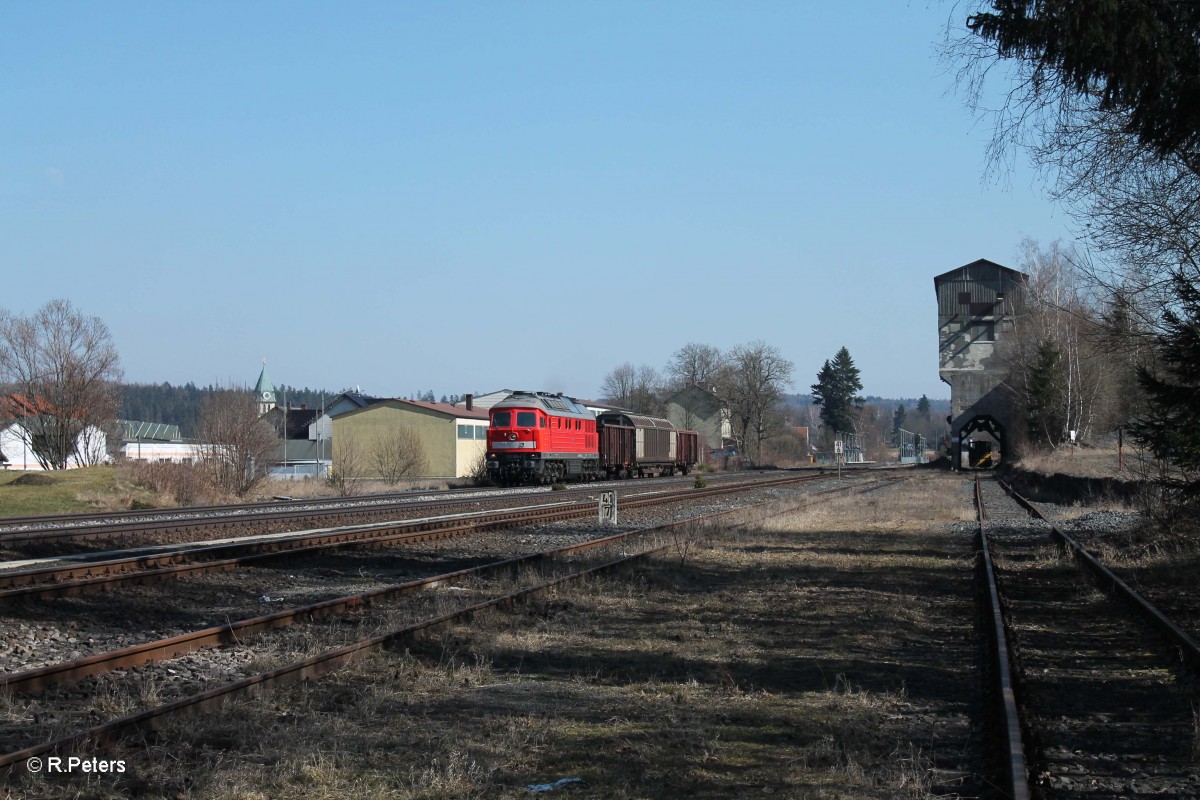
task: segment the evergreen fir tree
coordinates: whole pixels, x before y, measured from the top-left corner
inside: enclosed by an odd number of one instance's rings
[[[1131,434],[1159,459],[1179,468],[1178,477],[1170,480],[1191,497],[1200,496],[1200,481],[1196,478],[1200,465],[1200,289],[1178,273],[1173,280],[1173,289],[1179,306],[1163,310],[1164,332],[1157,340],[1158,372],[1142,367],[1138,371],[1138,381],[1146,395],[1147,409],[1142,418],[1130,426]]]
[[[1030,372],[1026,396],[1027,426],[1031,438],[1045,441],[1054,447],[1064,440],[1065,424],[1063,397],[1065,392],[1060,350],[1052,340],[1046,339],[1039,344],[1036,360]]]
[[[906,415],[906,407],[902,404],[897,406],[893,415],[892,438],[895,444],[899,445],[900,432],[904,427]]]
[[[832,432],[850,432],[854,430],[854,411],[864,405],[865,399],[857,394],[862,390],[859,369],[855,366],[847,348],[843,347],[837,352],[833,361],[826,360],[817,377],[819,381],[811,386],[813,404],[822,406],[820,414],[824,426]]]

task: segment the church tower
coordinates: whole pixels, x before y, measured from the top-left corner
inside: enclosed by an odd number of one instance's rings
[[[258,410],[260,416],[268,412],[277,406],[275,389],[266,371],[266,360],[264,357],[263,362],[263,367],[255,387],[254,392]]]

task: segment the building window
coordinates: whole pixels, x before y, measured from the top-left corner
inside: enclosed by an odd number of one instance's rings
[[[994,303],[982,302],[972,302],[969,306],[971,316],[986,316],[991,314],[994,306]]]
[[[461,440],[466,439],[473,439],[474,437],[472,429],[475,426],[460,424],[457,427],[457,438]]]
[[[473,427],[475,427],[475,440],[486,440],[486,436],[487,426],[477,425]]]

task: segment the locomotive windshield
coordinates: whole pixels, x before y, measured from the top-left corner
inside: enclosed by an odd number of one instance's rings
[[[492,425],[495,427],[499,427],[506,428],[511,426],[511,412],[505,411],[498,411],[493,413],[492,420]]]
[[[536,427],[537,422],[536,421],[537,417],[536,412],[528,411],[517,411],[517,427]]]

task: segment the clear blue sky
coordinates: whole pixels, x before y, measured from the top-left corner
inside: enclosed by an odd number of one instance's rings
[[[823,361],[848,346],[870,395],[947,397],[937,374],[935,275],[982,257],[1015,267],[1019,241],[1068,239],[1066,219],[1045,200],[1037,177],[1019,168],[1000,185],[982,178],[990,127],[971,117],[936,51],[954,4],[933,2],[397,2],[2,3],[0,14],[0,307],[24,314],[59,296],[109,324],[130,382],[253,384],[265,355],[274,382],[334,390],[355,385],[378,395],[449,394],[527,387],[596,398],[603,376],[623,361],[660,368],[688,341],[726,348],[762,339],[795,364],[796,391],[806,392]]]

